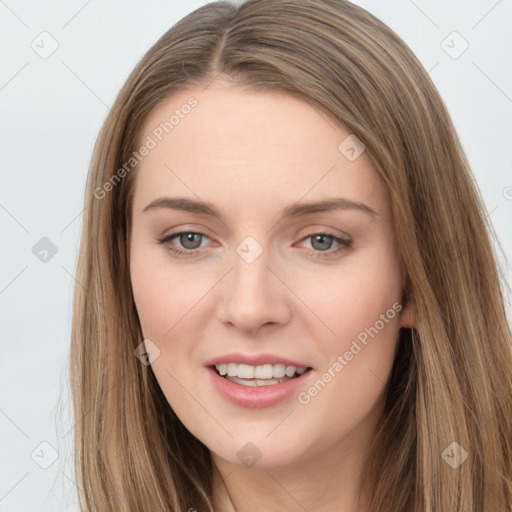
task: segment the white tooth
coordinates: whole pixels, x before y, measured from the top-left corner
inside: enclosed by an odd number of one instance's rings
[[[254,378],[259,379],[270,379],[272,378],[273,370],[273,365],[269,364],[264,365],[255,367]]]
[[[241,379],[237,377],[227,377],[227,380],[231,381],[244,386],[254,387],[261,386],[269,386],[278,384],[287,379],[255,379],[249,380],[245,379]]]
[[[248,365],[244,364],[239,364],[238,367],[237,376],[240,378],[245,378],[250,379],[254,378],[255,371],[255,367],[253,366]]]
[[[254,379],[254,383],[255,381],[257,386],[262,386],[275,385],[279,383],[279,381],[274,379],[270,380],[265,379],[263,380]]]
[[[287,376],[291,377],[295,374],[296,368],[295,366],[287,366],[285,372]]]
[[[236,376],[238,371],[238,364],[234,363],[231,363],[227,364],[227,374],[232,377]]]
[[[236,377],[232,379],[228,379],[234,382],[245,386],[254,387],[258,385],[256,382],[257,382],[255,379],[251,380],[244,380]]]
[[[285,365],[281,364],[277,364],[273,365],[273,377],[276,378],[281,378],[285,376]]]
[[[233,363],[222,363],[218,365],[215,365],[220,375],[225,376],[236,377],[242,379],[269,380],[274,379],[291,378],[296,374],[301,375],[306,372],[307,368],[305,367],[286,366],[283,364],[268,364],[257,366]]]

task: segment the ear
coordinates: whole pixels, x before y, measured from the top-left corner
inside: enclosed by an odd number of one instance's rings
[[[409,301],[409,303],[405,305],[402,309],[400,313],[400,322],[399,326],[406,328],[412,328],[416,325],[417,321],[417,316],[415,308],[413,303]]]

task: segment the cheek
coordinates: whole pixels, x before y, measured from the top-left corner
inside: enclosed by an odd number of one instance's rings
[[[355,418],[364,416],[375,403],[382,392],[391,370],[399,332],[402,286],[400,270],[394,259],[376,251],[373,258],[356,260],[334,279],[325,279],[309,288],[308,303],[317,316],[310,316],[310,329],[317,333],[317,345],[323,356],[317,384],[313,389],[306,390],[301,403],[314,402],[317,410],[331,411],[339,422],[343,423],[348,416]],[[332,403],[338,403],[342,407],[333,412]],[[306,294],[306,288],[301,291]]]
[[[210,287],[206,279],[190,279],[185,272],[171,271],[168,262],[162,261],[161,254],[156,257],[151,248],[134,246],[131,254],[130,271],[134,299],[144,339],[149,339],[159,348],[158,356],[152,361],[151,368],[170,404],[179,411],[185,411],[193,405],[180,383],[188,382],[192,374],[188,369],[197,367],[198,359],[194,342],[197,336],[193,329],[200,329],[199,322],[190,321],[199,310],[198,301],[205,293],[205,288]],[[191,387],[189,382],[187,389]]]
[[[131,264],[131,276],[134,299],[144,337],[149,339],[160,338],[172,325],[173,308],[170,306],[176,302],[176,289],[168,287],[165,280],[159,279],[153,272],[149,271],[148,266],[134,258]]]
[[[163,341],[173,328],[181,322],[194,307],[200,299],[212,285],[204,273],[197,279],[175,267],[171,272],[170,267],[160,253],[157,259],[151,251],[133,246],[130,262],[130,270],[133,294],[143,333],[145,337],[158,339]]]
[[[387,324],[397,330],[398,317],[397,306],[393,309],[393,304],[401,301],[402,291],[401,275],[397,262],[383,251],[375,252],[370,257],[358,258],[349,261],[337,271],[323,276],[318,276],[313,280],[296,280],[297,284],[295,288],[297,295],[301,297],[313,315],[306,314],[304,318],[309,318],[312,326],[316,325],[315,331],[324,333],[319,339],[331,340],[332,347],[337,349],[348,341],[356,337],[359,333],[372,326],[391,308]]]

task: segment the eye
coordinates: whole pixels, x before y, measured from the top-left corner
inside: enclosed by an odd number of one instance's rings
[[[187,256],[195,255],[199,248],[202,247],[202,243],[203,239],[209,239],[205,234],[197,232],[186,231],[174,233],[157,240],[161,245],[166,245],[168,250],[178,255]],[[175,245],[171,242],[176,239],[183,249],[173,246]]]
[[[326,257],[337,254],[342,251],[347,249],[351,246],[352,242],[351,240],[342,238],[330,233],[323,232],[321,233],[314,233],[307,236],[301,241],[311,240],[310,245],[313,250],[313,255],[321,257]],[[333,250],[331,250],[333,244],[339,245]],[[326,253],[326,255],[318,253]]]
[[[201,248],[204,247],[203,241],[211,239],[201,232],[183,231],[168,235],[162,238],[156,239],[159,243],[166,246],[167,250],[179,256],[188,257],[192,257],[199,253]],[[308,252],[316,257],[327,257],[334,256],[351,246],[352,240],[341,238],[331,233],[323,232],[311,234],[302,239],[301,244],[307,240],[311,240],[310,244],[311,248]],[[333,244],[337,244],[336,248],[332,250]]]

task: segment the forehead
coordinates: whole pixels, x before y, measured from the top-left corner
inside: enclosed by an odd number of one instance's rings
[[[140,131],[139,146],[151,140],[153,147],[136,167],[135,202],[149,201],[157,195],[171,194],[195,196],[215,203],[229,197],[231,204],[238,202],[245,207],[271,203],[288,204],[304,199],[313,201],[343,195],[355,201],[371,202],[374,209],[382,210],[386,201],[385,190],[364,151],[356,159],[347,157],[346,147],[351,145],[353,134],[307,102],[279,91],[255,91],[215,82],[205,89],[193,88],[177,93],[158,104],[146,119]]]

